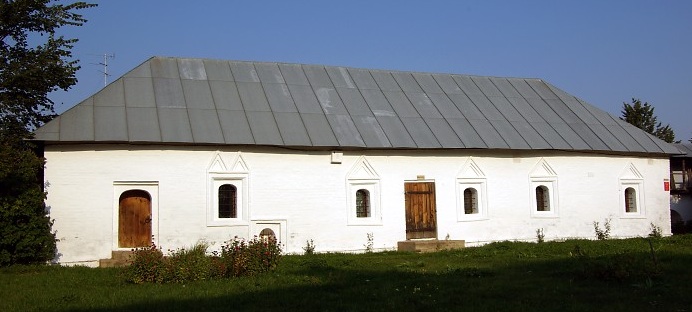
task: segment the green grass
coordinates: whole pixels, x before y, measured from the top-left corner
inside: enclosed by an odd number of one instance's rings
[[[267,311],[279,310],[354,311],[586,311],[692,311],[692,234],[653,240],[657,265],[653,260],[648,241],[642,238],[625,240],[548,242],[543,244],[503,242],[475,248],[426,254],[392,252],[361,254],[319,254],[308,256],[285,256],[276,271],[254,277],[207,281],[182,284],[151,284],[137,285],[125,283],[120,275],[120,269],[101,269],[53,267],[13,267],[0,270],[0,311],[230,311],[234,310]]]

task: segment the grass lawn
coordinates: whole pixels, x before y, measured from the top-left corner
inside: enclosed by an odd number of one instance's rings
[[[121,269],[94,269],[79,267],[13,267],[0,270],[0,311],[306,311],[515,311],[692,311],[692,234],[652,240],[653,257],[647,239],[608,240],[604,241],[571,240],[566,242],[526,243],[501,242],[474,248],[425,254],[394,252],[363,254],[320,254],[305,256],[285,255],[276,271],[254,277],[166,285],[152,284],[137,285],[125,283],[120,275]]]

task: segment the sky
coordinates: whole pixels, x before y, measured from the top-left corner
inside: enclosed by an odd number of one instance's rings
[[[623,104],[637,98],[654,106],[659,121],[672,127],[678,140],[692,139],[692,1],[682,0],[653,1],[627,0],[502,1],[498,0],[472,1],[369,1],[359,0],[337,1],[234,1],[119,0],[115,1],[93,1],[98,7],[78,11],[89,21],[81,27],[62,27],[57,34],[79,39],[72,51],[81,66],[77,74],[78,83],[66,92],[53,92],[50,97],[56,104],[56,112],[61,113],[97,92],[104,86],[104,54],[108,65],[108,83],[113,81],[153,56],[187,57],[232,60],[312,64],[378,69],[507,77],[539,78],[616,116],[620,116]]]

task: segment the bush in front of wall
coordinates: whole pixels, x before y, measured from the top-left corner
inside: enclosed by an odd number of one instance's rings
[[[127,282],[139,284],[144,283],[180,283],[193,281],[244,276],[251,276],[273,270],[277,266],[281,256],[281,246],[274,238],[254,238],[248,241],[236,237],[221,247],[221,252],[214,252],[208,256],[206,252],[209,244],[203,243],[198,243],[189,249],[183,248],[168,251],[168,255],[164,255],[160,248],[153,243],[148,247],[135,249],[130,259],[131,263],[122,273]]]

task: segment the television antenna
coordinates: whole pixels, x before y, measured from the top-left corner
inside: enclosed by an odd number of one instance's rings
[[[116,54],[112,53],[104,53],[103,55],[102,53],[103,59],[103,61],[98,63],[93,63],[91,64],[103,66],[103,70],[98,70],[103,74],[104,80],[104,87],[107,86],[108,82],[108,77],[111,76],[108,72],[108,60],[110,59],[114,59]]]

